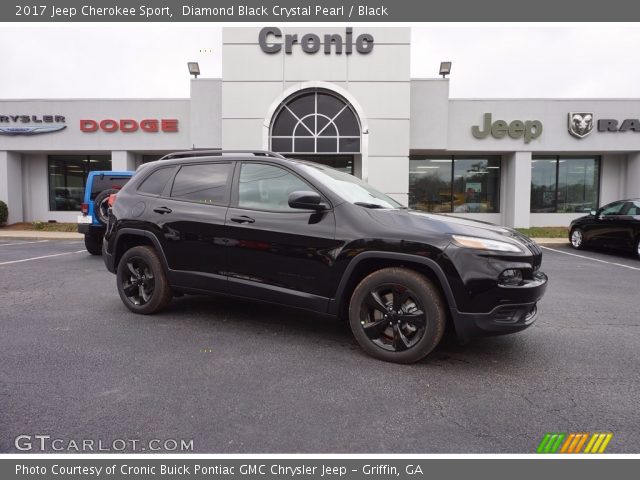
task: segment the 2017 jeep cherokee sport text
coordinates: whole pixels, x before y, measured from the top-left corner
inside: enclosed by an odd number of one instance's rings
[[[151,314],[165,308],[175,293],[220,293],[286,305],[347,318],[357,341],[367,353],[384,360],[403,363],[415,362],[426,356],[439,342],[449,321],[461,337],[518,332],[532,324],[537,314],[536,305],[546,289],[547,277],[540,270],[542,253],[533,241],[511,229],[463,219],[409,210],[355,177],[324,166],[267,152],[182,152],[142,166],[118,194],[110,214],[103,250],[107,269],[116,274],[118,291],[124,304],[134,313]]]

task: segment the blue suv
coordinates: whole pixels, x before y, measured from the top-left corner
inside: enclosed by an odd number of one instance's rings
[[[86,250],[93,255],[102,255],[102,244],[108,217],[108,200],[110,195],[116,193],[127,183],[134,173],[130,171],[94,171],[89,173],[87,180],[83,201],[81,208],[82,215],[78,216],[78,232],[84,234]]]

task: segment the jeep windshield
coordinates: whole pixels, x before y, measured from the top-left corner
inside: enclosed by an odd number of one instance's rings
[[[339,171],[331,168],[301,163],[298,165],[311,177],[337,194],[347,202],[367,208],[404,208],[401,204],[388,196],[378,191],[365,182],[350,174]]]

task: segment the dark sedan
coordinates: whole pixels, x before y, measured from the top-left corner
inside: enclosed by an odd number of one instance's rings
[[[580,249],[590,246],[597,246],[621,250],[632,251],[640,260],[640,199],[627,199],[613,202],[597,210],[592,211],[589,215],[577,219],[570,223],[569,237],[572,247]]]

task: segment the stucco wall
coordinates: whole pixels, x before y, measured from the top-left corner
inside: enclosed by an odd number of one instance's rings
[[[282,49],[279,53],[269,54],[262,51],[258,43],[259,28],[223,28],[222,137],[222,144],[225,149],[247,148],[268,149],[268,134],[264,133],[271,119],[269,115],[284,97],[285,93],[309,86],[308,82],[348,95],[347,99],[360,111],[363,130],[362,155],[356,157],[356,170],[373,185],[406,204],[408,188],[408,161],[410,120],[410,28],[353,28],[353,38],[365,32],[373,35],[375,42],[373,50],[365,55],[354,51],[351,55],[319,52],[314,54],[304,53],[298,44],[289,55]],[[282,34],[298,34],[299,38],[312,31],[323,39],[324,34],[341,34],[345,39],[345,27],[314,28],[282,28]]]

